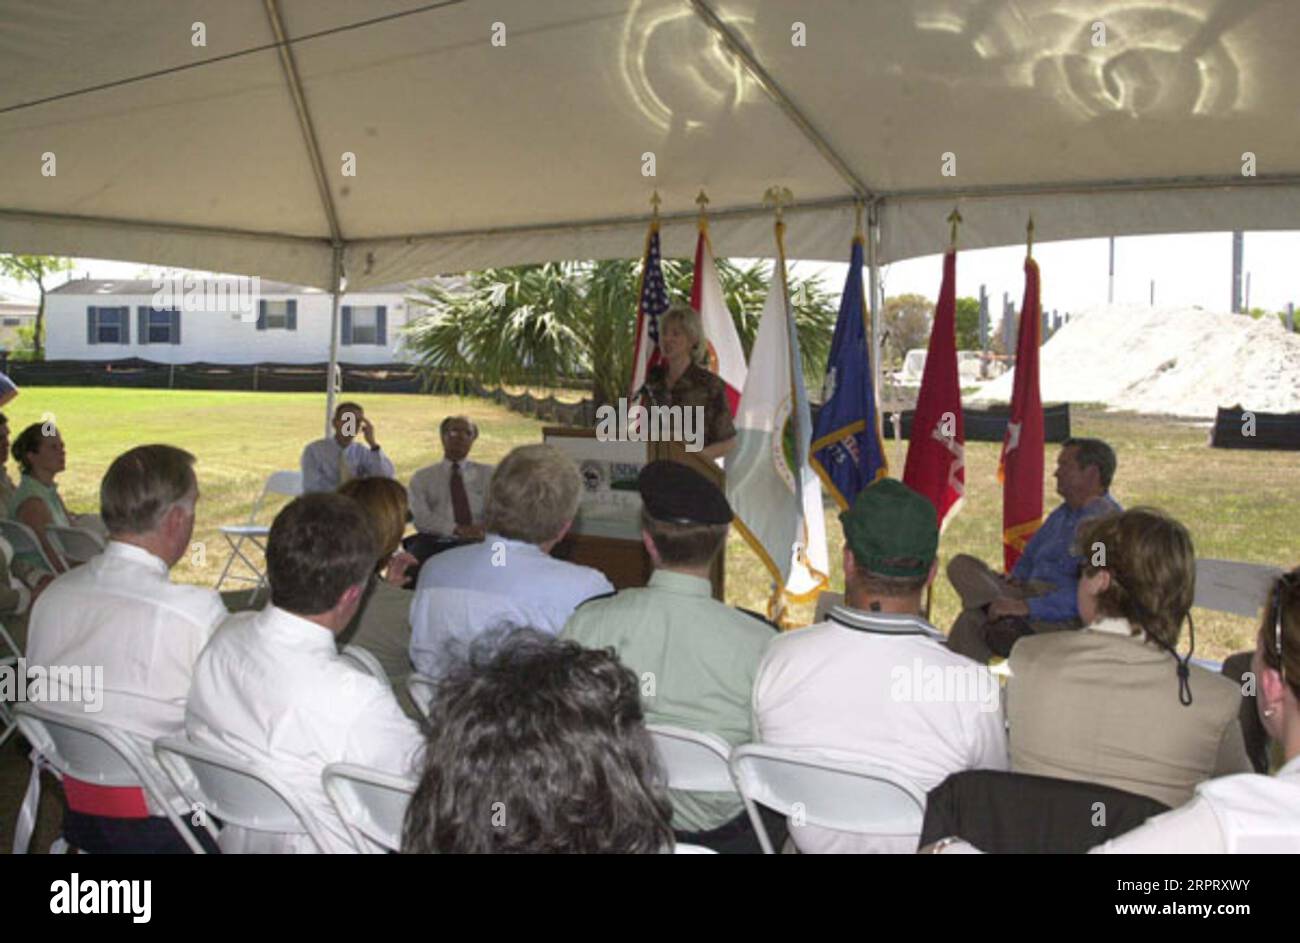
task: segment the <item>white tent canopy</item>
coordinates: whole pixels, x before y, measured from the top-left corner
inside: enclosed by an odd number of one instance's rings
[[[966,248],[1017,243],[1032,212],[1039,240],[1201,230],[1294,228],[1300,225],[1300,84],[1293,79],[1300,4],[1289,0],[460,0],[0,0],[0,251],[116,258],[274,278],[326,288],[357,290],[426,275],[553,259],[639,256],[653,188],[663,196],[665,254],[688,255],[693,243],[696,193],[708,190],[714,247],[725,256],[771,256],[775,246],[761,194],[774,183],[794,192],[785,243],[792,258],[844,260],[859,204],[868,208],[873,264],[935,252],[947,244],[946,214],[959,203]]]
[[[794,191],[787,243],[792,257],[843,260],[858,200],[877,211],[882,262],[938,251],[947,241],[946,213],[961,204],[964,247],[1020,242],[1031,211],[1039,240],[1171,231],[1288,228],[1300,226],[1300,85],[1293,80],[1300,5],[1288,0],[913,0],[909,2],[742,0],[366,0],[0,0],[0,250],[127,259],[268,276],[332,289],[333,246],[341,246],[349,288],[359,289],[417,276],[546,259],[638,256],[653,187],[663,196],[665,252],[690,252],[697,190],[707,189],[718,252],[735,256],[772,255],[771,227],[760,196],[773,183]],[[1243,153],[1254,153],[1256,176],[1243,176]],[[655,177],[642,176],[645,153],[655,154]],[[355,154],[356,176],[343,175],[344,153]],[[204,24],[206,47],[192,44],[195,22]],[[54,154],[56,176],[43,176],[44,154]],[[955,156],[955,176],[942,174],[945,152]]]

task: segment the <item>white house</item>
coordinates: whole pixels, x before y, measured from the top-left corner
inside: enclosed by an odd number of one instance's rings
[[[187,277],[183,284],[167,282],[162,292],[152,280],[71,280],[46,294],[46,359],[102,361],[136,357],[162,363],[321,363],[329,360],[331,294],[315,289],[261,280],[255,295],[250,289],[252,279]],[[413,288],[405,285],[342,296],[341,303],[339,360],[351,364],[383,364],[409,360],[402,345],[401,328],[429,312],[427,308],[406,300]]]
[[[37,306],[36,302],[10,296],[0,293],[0,347],[12,351],[17,345],[17,331],[19,327],[34,326]]]

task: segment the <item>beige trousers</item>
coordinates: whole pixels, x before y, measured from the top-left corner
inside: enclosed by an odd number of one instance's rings
[[[984,607],[1001,598],[1027,599],[1052,591],[1052,584],[1038,581],[1021,584],[1008,582],[979,559],[967,554],[959,554],[950,561],[947,568],[949,581],[962,600],[962,611],[949,632],[948,645],[950,649],[985,664],[997,654],[992,645],[1005,646],[1005,635],[1014,633],[1016,621],[1025,625],[1035,633],[1076,629],[1081,626],[1078,620],[1055,622],[1026,619],[990,619]]]

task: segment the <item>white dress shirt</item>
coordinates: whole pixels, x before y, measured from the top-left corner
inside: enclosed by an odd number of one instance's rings
[[[228,615],[219,595],[210,588],[172,583],[166,563],[141,547],[111,540],[102,554],[56,578],[35,601],[29,625],[28,656],[29,665],[103,666],[102,710],[88,714],[89,719],[121,728],[156,772],[177,810],[189,809],[153,757],[152,742],[159,737],[181,734],[194,663],[218,624]],[[49,703],[49,708],[80,712],[91,704]]]
[[[1209,780],[1197,786],[1195,797],[1185,805],[1150,819],[1140,827],[1093,849],[1090,853],[1119,854],[1295,854],[1300,853],[1300,756],[1283,765],[1275,776],[1241,774]]]
[[[417,471],[410,481],[409,500],[415,526],[419,532],[439,536],[452,536],[456,525],[451,497],[450,486],[453,463],[445,459]],[[474,524],[482,524],[485,497],[495,466],[464,460],[459,463]]]
[[[326,837],[326,852],[349,853],[355,849],[323,789],[321,777],[326,764],[348,762],[399,775],[418,775],[415,765],[423,740],[418,726],[402,712],[390,687],[337,655],[334,633],[304,618],[270,605],[261,611],[233,614],[221,625],[197,663],[185,719],[186,734],[195,743],[236,753],[274,772],[315,817]],[[225,826],[219,841],[224,853],[302,853],[316,850],[308,836],[260,832]]]
[[[557,636],[576,607],[590,598],[614,592],[614,587],[599,570],[555,559],[533,544],[512,540],[489,533],[483,542],[453,548],[429,558],[421,568],[411,611],[411,660],[419,674],[439,678],[447,661],[462,653],[475,638],[491,629],[526,626]]]
[[[759,669],[753,695],[756,740],[767,744],[812,749],[834,759],[862,762],[891,769],[927,793],[953,772],[969,769],[1008,769],[1007,740],[996,679],[980,664],[946,649],[940,634],[918,616],[864,612],[839,605],[829,612],[829,621],[779,635],[772,641]],[[806,853],[914,853],[920,836],[859,835],[806,825],[790,827],[797,846]],[[963,689],[934,680],[946,676],[960,680]]]
[[[342,483],[341,464],[345,462],[351,477],[394,477],[395,469],[393,464],[381,449],[373,450],[362,441],[353,441],[345,449],[331,436],[314,441],[305,447],[300,460],[304,493],[329,492],[336,490]]]

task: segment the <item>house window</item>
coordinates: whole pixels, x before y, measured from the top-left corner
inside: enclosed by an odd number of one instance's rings
[[[373,345],[378,343],[378,309],[374,307],[354,307],[352,309],[352,343],[358,345]]]
[[[126,309],[114,308],[99,308],[96,327],[97,331],[96,339],[98,344],[121,344],[128,343],[125,337],[126,323]]]
[[[266,301],[266,329],[288,329],[288,301]]]
[[[17,326],[21,324],[21,320],[18,318],[14,318],[6,317],[3,321],[4,326],[8,327],[13,326]]]
[[[172,312],[168,310],[149,309],[148,314],[148,343],[168,344],[173,343],[172,333],[173,323]]]

